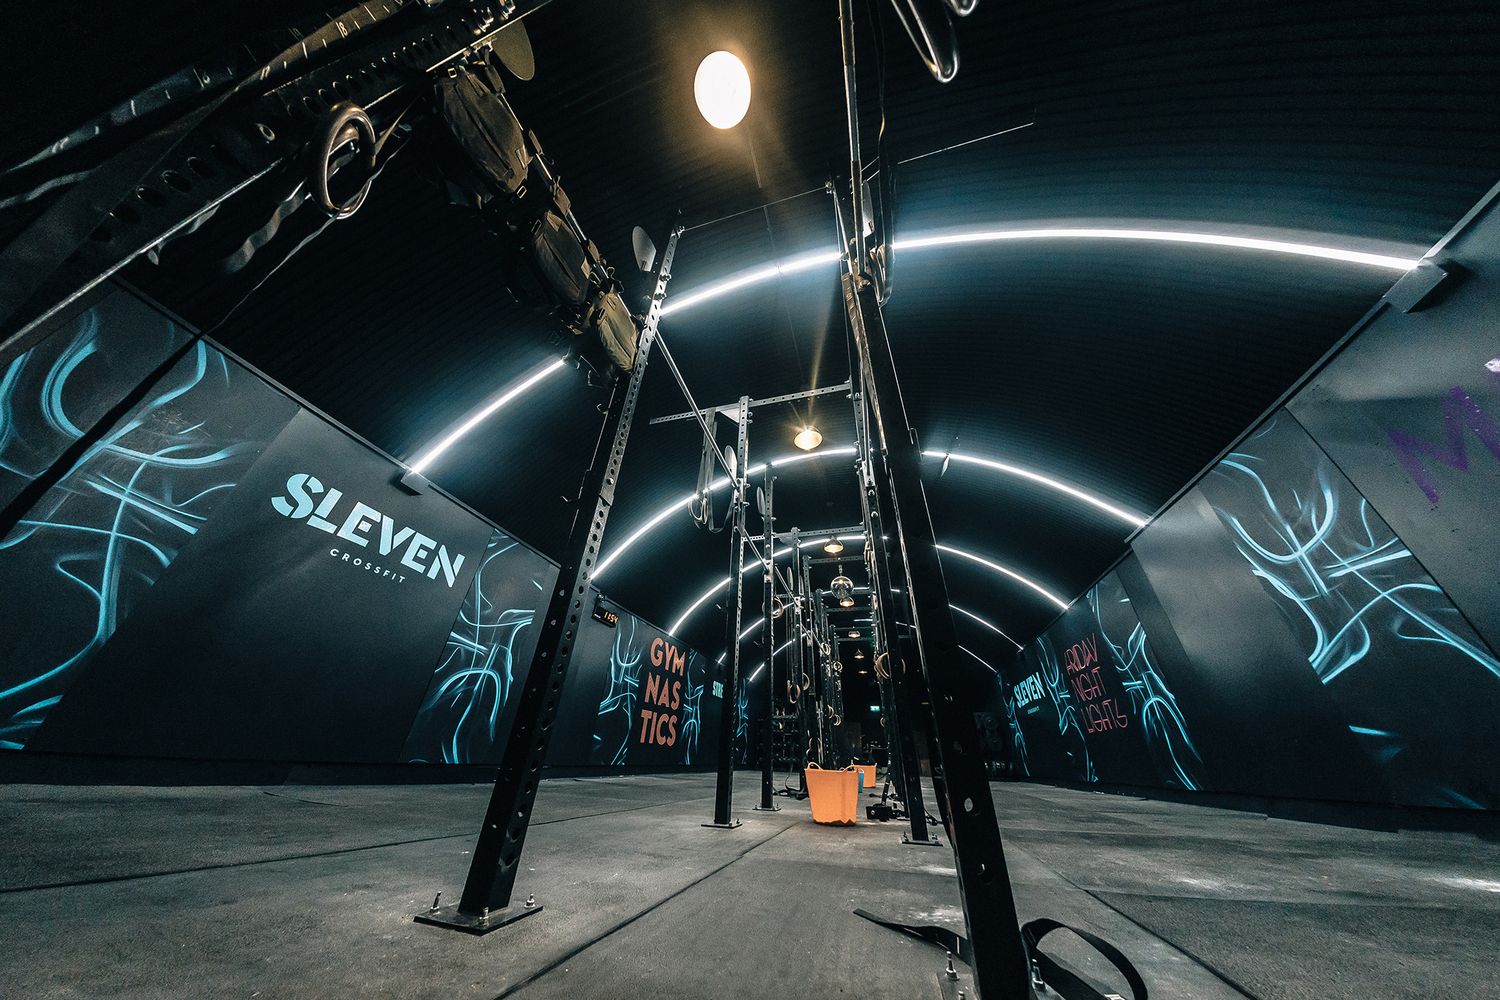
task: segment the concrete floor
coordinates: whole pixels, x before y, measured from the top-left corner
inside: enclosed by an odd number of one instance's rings
[[[0,786],[0,997],[284,997],[675,998],[936,997],[941,952],[851,916],[855,906],[913,922],[961,925],[952,859],[946,850],[900,846],[898,825],[815,826],[804,804],[783,799],[780,814],[752,812],[753,775],[739,775],[742,828],[729,832],[701,828],[711,811],[712,777],[679,775],[548,780],[539,795],[518,891],[535,893],[545,912],[480,939],[412,923],[409,916],[442,888],[446,901],[458,893],[488,789],[482,786],[246,787]],[[1032,785],[996,785],[1017,902],[1024,919],[1043,914],[1094,929],[1133,957],[1157,997],[1500,997],[1494,981],[1500,926],[1500,847],[1470,835],[1411,831],[1380,833],[1268,818],[1263,815]],[[1111,983],[1085,952],[1063,946],[1064,957]]]

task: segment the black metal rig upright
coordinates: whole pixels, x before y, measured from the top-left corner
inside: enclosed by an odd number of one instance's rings
[[[957,687],[959,650],[931,518],[920,477],[920,448],[905,412],[886,329],[872,282],[853,268],[843,276],[845,304],[854,334],[872,421],[872,438],[884,459],[875,474],[887,476],[893,508],[891,526],[897,531],[916,637],[915,646],[928,687],[936,752],[932,765],[946,777],[939,791],[948,797],[947,808],[976,985],[986,1000],[1029,1000],[1032,996],[1029,970],[986,770],[983,746],[970,702]]]
[[[748,448],[749,397],[741,397],[736,412],[737,423],[735,481],[732,485],[731,577],[726,602],[726,649],[723,693],[721,706],[716,789],[713,821],[702,826],[730,830],[740,826],[740,821],[732,817],[732,792],[734,761],[734,745],[739,712],[738,682],[740,662],[740,633],[743,603],[744,552],[746,543],[746,507]]]
[[[586,616],[585,603],[619,478],[619,473],[661,312],[680,231],[674,227],[658,265],[649,307],[641,328],[635,364],[628,377],[618,378],[608,406],[591,465],[584,477],[559,572],[544,615],[532,662],[518,695],[518,709],[474,851],[461,899],[457,905],[416,913],[415,920],[481,935],[540,910],[530,895],[522,906],[509,905],[529,820],[580,625]],[[592,498],[592,514],[585,520],[584,511]]]
[[[775,722],[777,696],[775,684],[775,616],[776,598],[774,491],[775,477],[771,475],[767,462],[764,486],[765,508],[763,514],[763,527],[765,567],[763,574],[764,622],[762,633],[762,646],[766,651],[763,669],[767,672],[767,694],[762,703],[764,718],[761,733],[761,799],[756,811],[780,811],[773,799]]]
[[[938,846],[940,842],[929,834],[914,731],[920,719],[908,669],[911,658],[904,654],[899,634],[900,619],[894,590],[897,560],[892,551],[893,543],[886,526],[890,516],[884,511],[877,479],[863,393],[856,393],[854,399],[860,455],[861,502],[869,544],[867,559],[877,626],[878,656],[883,657],[890,688],[888,725],[894,729],[892,743],[900,755],[899,768],[893,759],[890,766],[900,776],[900,794],[908,815],[910,829],[902,838],[903,843],[922,846]]]

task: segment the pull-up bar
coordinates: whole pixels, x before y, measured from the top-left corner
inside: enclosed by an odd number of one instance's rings
[[[848,381],[841,384],[747,401],[751,408],[842,392],[852,391],[852,384]],[[653,418],[647,424],[654,425],[697,417],[702,424],[707,415],[722,413],[729,414],[737,410],[740,404],[736,401],[730,404]],[[675,371],[675,365],[669,362],[669,366]],[[689,403],[693,402],[689,396]]]
[[[812,531],[796,529],[802,538],[821,538],[825,536],[837,537],[841,535],[864,534],[864,527],[860,525],[850,526]],[[775,536],[777,540],[782,541],[788,540],[792,537],[793,531],[777,532]],[[752,536],[752,541],[760,542],[766,539],[764,535]]]

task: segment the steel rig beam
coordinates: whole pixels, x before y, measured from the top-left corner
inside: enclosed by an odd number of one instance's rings
[[[524,906],[509,906],[534,800],[581,623],[587,616],[585,602],[618,482],[619,473],[656,331],[681,228],[673,228],[657,269],[649,308],[642,325],[635,365],[627,377],[616,381],[591,466],[584,477],[559,572],[545,614],[532,661],[519,694],[517,715],[501,762],[460,902],[456,906],[433,908],[414,915],[417,921],[483,934],[540,910],[529,895]],[[586,520],[582,515],[589,497],[593,498],[592,515]]]
[[[764,475],[765,508],[763,515],[765,534],[765,566],[763,574],[764,619],[765,625],[761,634],[761,643],[766,651],[764,670],[768,671],[767,694],[763,701],[764,716],[762,732],[761,800],[756,811],[779,811],[780,807],[773,802],[775,718],[777,696],[775,682],[775,628],[776,574],[774,570],[775,548],[774,513],[774,480],[768,463]]]
[[[896,529],[916,635],[915,645],[931,700],[936,769],[941,768],[954,851],[976,985],[984,1000],[1028,1000],[1033,997],[1027,961],[986,770],[984,752],[972,705],[957,685],[961,658],[931,518],[920,476],[921,452],[905,410],[888,337],[873,284],[862,272],[862,258],[854,258],[843,276],[844,300],[855,340],[871,417],[872,439],[884,459],[881,470],[891,491],[893,523],[884,527]]]
[[[748,536],[746,528],[749,398],[741,397],[735,414],[737,426],[736,453],[738,458],[732,499],[733,529],[731,537],[733,603],[726,605],[726,671],[721,709],[714,819],[702,826],[722,829],[733,829],[741,825],[739,820],[732,818],[733,755],[739,708],[738,681],[740,662],[740,640],[744,587],[744,554]]]
[[[869,545],[866,557],[877,621],[878,656],[884,656],[890,689],[888,724],[893,730],[891,742],[900,754],[899,768],[893,758],[887,767],[900,775],[899,793],[908,814],[910,831],[901,838],[904,844],[938,847],[940,842],[929,834],[914,732],[919,716],[908,669],[911,658],[903,654],[898,629],[899,618],[893,586],[898,564],[886,523],[888,516],[877,481],[864,395],[855,394],[856,431],[859,438],[861,502]]]

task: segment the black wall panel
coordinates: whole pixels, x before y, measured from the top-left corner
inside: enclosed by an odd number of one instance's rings
[[[0,376],[0,509],[11,502],[34,479],[43,473],[188,340],[188,332],[123,289],[110,286],[106,292],[90,297],[89,304],[53,324],[51,334],[12,362]]]
[[[1297,639],[1305,666],[1336,702],[1342,723],[1354,734],[1394,800],[1410,804],[1483,807],[1500,806],[1500,748],[1492,738],[1488,721],[1473,711],[1478,704],[1500,705],[1500,663],[1408,548],[1290,415],[1282,410],[1236,447],[1200,484],[1245,563]]]
[[[1137,536],[1132,547],[1152,595],[1171,621],[1189,669],[1173,671],[1182,705],[1195,734],[1209,734],[1204,749],[1210,786],[1221,791],[1361,801],[1383,800],[1382,788],[1329,696],[1311,670],[1288,624],[1242,558],[1202,491],[1194,488]]]
[[[1026,647],[1002,678],[1007,690],[1006,712],[1015,725],[1015,759],[1026,774],[1071,780],[1166,786],[1193,789],[1202,788],[1202,760],[1186,718],[1120,578],[1110,573],[1037,639]]]
[[[577,763],[617,766],[707,766],[709,755],[704,752],[704,737],[715,740],[722,698],[713,697],[710,665],[706,658],[635,616],[622,612],[617,627],[612,629],[591,620],[580,635],[555,737],[578,754]]]
[[[1016,758],[1031,775],[1079,780],[1178,785],[1235,793],[1467,808],[1500,808],[1500,748],[1491,735],[1500,699],[1500,471],[1500,223],[1497,186],[1421,266],[1396,285],[1287,404],[1250,428],[1228,453],[1137,535],[1119,565],[1019,656],[1002,683]],[[1089,729],[1080,691],[1066,684],[1068,660],[1094,659],[1077,652],[1080,634],[1119,635],[1105,619],[1106,589],[1118,579],[1145,637],[1145,663],[1165,687],[1192,769],[1162,768],[1163,754],[1155,754],[1156,779],[1120,740],[1107,747]],[[1098,663],[1119,662],[1121,645],[1112,638],[1101,649]],[[1434,286],[1435,267],[1449,276]]]
[[[13,498],[112,409],[131,406],[117,426],[98,431],[79,459],[0,542],[0,629],[8,654],[0,663],[0,748],[159,757],[282,761],[494,763],[503,749],[535,642],[533,619],[556,578],[556,566],[436,490],[413,495],[396,485],[400,467],[204,340],[198,341],[118,289],[68,321],[6,375],[0,484]],[[623,610],[617,628],[589,619],[582,625],[549,763],[668,768],[701,764],[703,733],[716,731],[719,706],[705,659]],[[104,365],[105,340],[138,338]]]
[[[122,745],[147,756],[374,762],[397,761],[439,651],[491,533],[490,527],[438,494],[410,495],[393,484],[396,466],[307,410],[300,410],[248,473],[233,494],[110,642],[39,736],[37,748],[107,752]]]
[[[497,764],[514,719],[517,685],[523,681],[536,645],[535,619],[557,575],[557,566],[497,529],[488,541],[468,591],[452,623],[443,652],[414,721],[401,758],[409,762],[464,764]]]
[[[1500,648],[1500,537],[1495,524],[1500,512],[1500,220],[1492,206],[1471,227],[1456,237],[1439,258],[1454,274],[1429,303],[1408,314],[1386,307],[1289,405],[1291,411],[1421,562],[1493,649]]]
[[[4,636],[5,657],[0,658],[0,748],[26,747],[80,676],[88,672],[119,627],[150,601],[154,587],[184,551],[188,552],[298,407],[202,341],[158,381],[130,414],[104,434],[0,543],[0,635]],[[124,723],[151,706],[132,696],[107,708]],[[245,566],[233,559],[219,566],[223,589],[239,587]],[[179,625],[175,622],[164,626],[164,641]],[[165,720],[169,730],[183,720]]]

